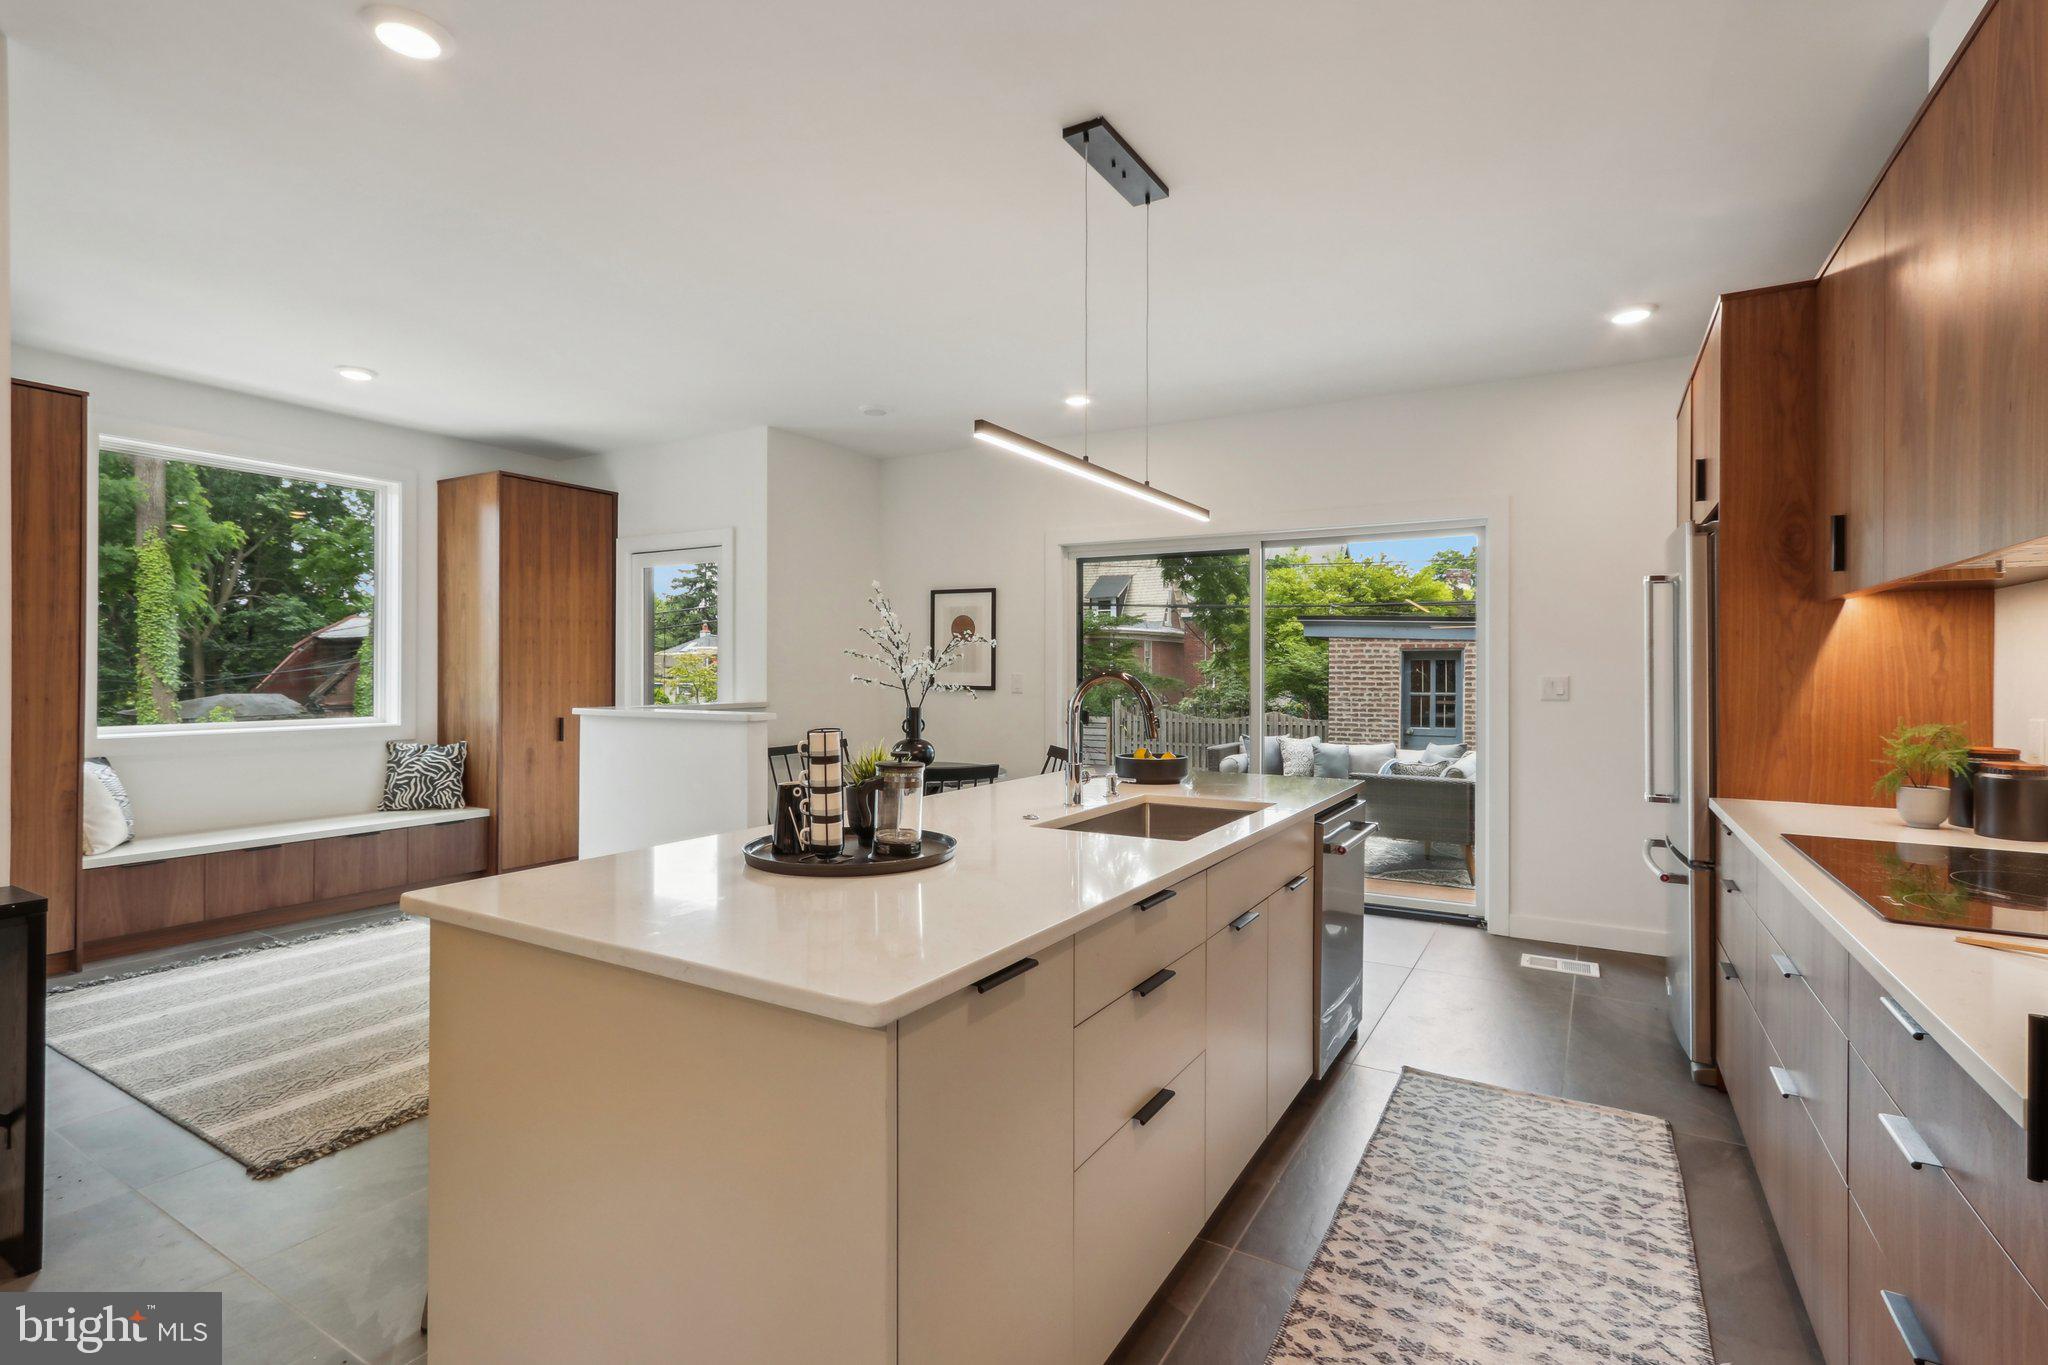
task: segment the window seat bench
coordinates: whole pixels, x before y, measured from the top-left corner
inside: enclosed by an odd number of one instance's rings
[[[476,876],[486,870],[490,810],[469,806],[454,810],[367,813],[138,839],[102,854],[84,856],[79,913],[79,955],[86,960],[243,932],[394,901],[404,891]]]

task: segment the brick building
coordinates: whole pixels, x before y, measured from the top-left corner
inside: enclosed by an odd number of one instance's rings
[[[1329,641],[1329,713],[1325,726],[1325,737],[1335,742],[1364,743],[1395,741],[1408,749],[1455,739],[1475,746],[1478,714],[1475,603],[1435,603],[1418,611],[1363,617],[1308,617],[1301,620],[1306,637]]]

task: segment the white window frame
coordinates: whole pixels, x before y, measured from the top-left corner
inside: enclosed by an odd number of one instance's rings
[[[621,707],[670,707],[679,709],[734,703],[737,645],[733,600],[735,587],[734,528],[724,527],[716,529],[619,537],[616,543],[616,634],[618,642],[616,704]],[[643,569],[657,561],[688,555],[701,560],[715,558],[720,566],[717,599],[718,635],[718,693],[715,703],[656,703],[651,701],[650,646],[651,603],[644,590]]]
[[[230,737],[392,728],[402,724],[401,680],[404,588],[401,582],[403,486],[400,482],[273,460],[233,455],[102,432],[91,450],[93,477],[88,480],[87,581],[91,586],[85,645],[85,677],[91,733],[95,742],[116,744],[172,736],[226,740]],[[374,715],[239,721],[227,725],[188,722],[148,725],[100,725],[99,720],[99,620],[97,463],[102,450],[358,489],[373,494],[375,595],[372,613]]]

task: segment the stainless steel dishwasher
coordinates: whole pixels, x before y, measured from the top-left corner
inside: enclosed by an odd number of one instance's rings
[[[1360,1026],[1362,1008],[1364,843],[1377,826],[1366,817],[1364,802],[1348,802],[1318,815],[1319,891],[1317,950],[1319,1034],[1316,1078],[1322,1078]]]

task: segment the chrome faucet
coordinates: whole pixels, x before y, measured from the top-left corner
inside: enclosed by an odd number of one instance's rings
[[[1081,763],[1084,698],[1099,685],[1120,683],[1134,694],[1144,714],[1148,739],[1157,739],[1159,731],[1157,708],[1151,693],[1139,679],[1124,670],[1110,670],[1097,673],[1084,680],[1073,693],[1067,708],[1067,760],[1066,805],[1073,806],[1081,805],[1083,784],[1093,774]],[[1109,747],[1114,749],[1115,735],[1110,734]],[[1113,773],[1114,753],[1110,757]]]

